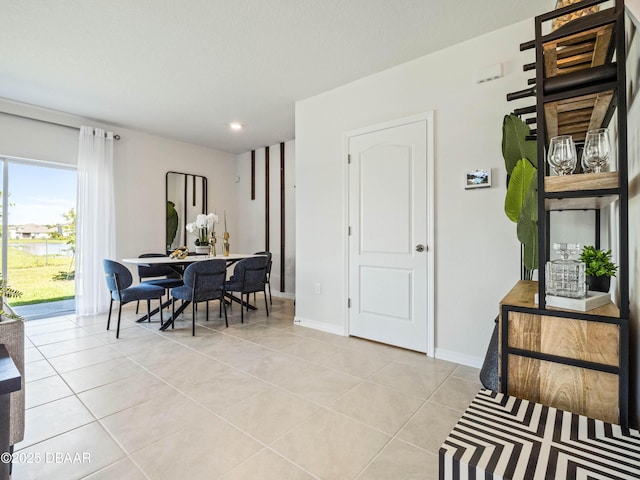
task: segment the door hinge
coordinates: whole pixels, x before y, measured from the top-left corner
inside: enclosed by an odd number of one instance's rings
[[[347,163],[350,164],[351,162],[351,156],[349,153],[347,156]]]
[[[348,298],[348,308],[351,308],[351,300],[352,299]]]

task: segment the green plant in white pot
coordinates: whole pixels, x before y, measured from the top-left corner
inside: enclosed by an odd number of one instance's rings
[[[593,291],[608,292],[610,288],[610,283],[611,277],[615,276],[618,268],[611,259],[612,254],[611,250],[606,250],[598,249],[593,246],[585,246],[581,253],[580,260],[585,263],[585,274],[587,278],[587,283],[589,290]]]

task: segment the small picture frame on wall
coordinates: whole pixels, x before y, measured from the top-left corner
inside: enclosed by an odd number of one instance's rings
[[[491,169],[479,169],[477,170],[470,171],[465,174],[465,189],[479,188],[486,187],[491,187]]]

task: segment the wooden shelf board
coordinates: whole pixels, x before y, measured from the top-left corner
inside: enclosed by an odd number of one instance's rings
[[[547,103],[544,106],[547,131],[547,141],[558,135],[572,135],[575,141],[583,141],[588,130],[603,127],[604,119],[614,97],[614,90],[595,93]]]
[[[618,195],[603,195],[605,196],[587,197],[549,198],[545,200],[545,209],[548,211],[576,210],[598,210],[610,205],[618,199]]]
[[[538,308],[538,304],[534,303],[534,297],[538,292],[538,281],[519,280],[508,294],[501,301],[500,305],[509,305],[527,308]],[[611,303],[586,312],[574,312],[576,313],[594,315],[607,317],[620,318],[620,313],[619,309],[615,304]],[[550,307],[546,310],[553,311],[573,312],[570,310]]]
[[[617,171],[607,172],[583,174],[577,174],[561,176],[549,176],[545,177],[544,186],[546,192],[554,192],[577,191],[607,189],[619,188],[619,175]]]

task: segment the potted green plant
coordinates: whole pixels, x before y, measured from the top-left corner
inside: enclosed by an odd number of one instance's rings
[[[611,277],[615,275],[618,267],[612,262],[611,257],[612,253],[611,250],[604,250],[598,249],[593,246],[584,246],[580,258],[586,265],[585,273],[587,280],[588,289],[592,291],[608,292],[610,288],[610,283]]]

